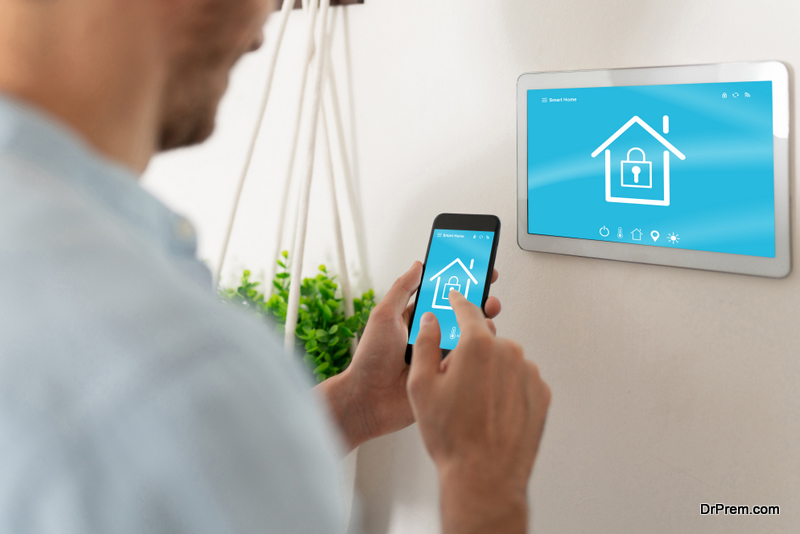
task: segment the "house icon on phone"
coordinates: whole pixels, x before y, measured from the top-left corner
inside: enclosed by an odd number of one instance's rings
[[[605,194],[607,202],[660,206],[670,206],[670,155],[672,154],[684,161],[687,157],[682,153],[653,128],[638,116],[634,116],[591,154],[592,158],[596,158],[600,153],[605,152]],[[610,147],[614,142],[634,125],[640,126],[665,148],[663,152],[663,193],[661,199],[643,198],[636,198],[633,194],[629,197],[612,194],[612,180],[619,179],[622,188],[629,188],[629,192],[636,188],[652,189],[652,162],[648,161],[644,150],[638,147],[621,147],[623,154],[627,152],[626,160],[620,162],[620,175],[612,171],[612,157]],[[665,135],[669,133],[669,116],[663,116],[663,130]]]
[[[453,309],[449,304],[449,291],[455,290],[463,294],[465,298],[468,298],[469,291],[471,284],[478,284],[478,282],[469,270],[474,267],[474,259],[470,261],[470,269],[468,269],[458,257],[430,278],[430,282],[436,280],[436,286],[433,295],[432,309]]]

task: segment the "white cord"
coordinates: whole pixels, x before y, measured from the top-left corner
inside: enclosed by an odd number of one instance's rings
[[[317,128],[321,98],[323,75],[323,67],[325,63],[325,46],[327,38],[327,19],[330,0],[320,0],[321,21],[316,41],[317,45],[312,97],[309,119],[307,154],[305,160],[304,179],[301,185],[298,207],[298,221],[294,247],[294,257],[291,261],[291,274],[289,292],[289,300],[286,319],[284,345],[286,351],[290,353],[294,351],[295,331],[298,319],[301,279],[308,219],[311,180],[313,174]],[[312,0],[311,4],[312,22],[316,17],[316,0]]]
[[[229,245],[245,181],[250,169],[256,146],[262,127],[270,95],[277,62],[289,16],[294,6],[294,0],[284,0],[274,47],[271,53],[265,87],[260,107],[259,118],[248,149],[245,165],[239,180],[233,208],[229,221],[217,269],[214,274],[213,285],[216,288],[221,276]]]
[[[348,192],[353,191],[355,205],[351,205],[351,215],[355,212],[353,216],[355,233],[359,248],[358,252],[361,263],[361,276],[367,287],[372,287],[365,233],[365,226],[363,220],[363,207],[360,195],[361,180],[360,173],[356,118],[355,113],[355,101],[352,56],[352,50],[350,40],[349,17],[350,7],[344,7],[342,11],[343,41],[344,49],[345,69],[347,81],[347,88],[350,135],[351,172],[349,178],[351,185]],[[340,128],[340,135],[344,135]]]
[[[310,9],[304,0],[303,7],[307,12],[309,17],[309,25],[305,53],[302,59],[305,63],[302,70],[300,87],[298,93],[298,103],[295,116],[293,137],[291,146],[281,202],[279,206],[278,226],[276,236],[276,240],[273,255],[269,259],[268,281],[274,280],[276,261],[281,254],[290,193],[293,180],[294,168],[299,141],[308,75],[314,54],[314,35],[317,12],[317,2],[311,2]],[[290,253],[290,262],[294,255],[294,241],[288,248]],[[296,232],[296,226],[293,230],[291,240]]]
[[[355,314],[353,301],[342,229],[341,214],[337,195],[330,140],[332,136],[327,118],[329,107],[325,102],[324,95],[321,95],[321,103],[320,118],[322,122],[322,132],[326,156],[325,167],[329,180],[331,195],[331,202],[333,213],[335,238],[340,270],[340,280],[344,305],[345,317],[351,317]],[[330,72],[332,61],[331,52],[336,24],[336,9],[331,14],[330,30],[327,39],[325,59],[326,63],[323,67],[323,72]],[[351,355],[355,353],[359,339],[356,334],[351,343]],[[341,153],[346,156],[346,151]]]
[[[328,131],[328,123],[326,117],[326,111],[327,107],[323,100],[320,116],[322,123],[322,134],[325,150],[325,169],[328,176],[330,189],[334,223],[334,228],[338,260],[339,260],[340,280],[344,302],[345,317],[350,317],[354,315],[354,307],[348,272],[347,261],[344,245],[340,213],[337,197],[330,143],[330,135]],[[357,347],[357,340],[355,337],[351,345],[351,355]]]
[[[343,174],[356,240],[356,244],[359,261],[361,267],[363,280],[367,286],[371,286],[368,261],[366,254],[366,239],[364,234],[363,213],[360,199],[355,189],[351,164],[347,153],[336,81],[332,66],[332,62],[329,57],[327,72],[327,80],[332,104],[333,120],[335,127],[339,149],[339,155],[342,162]]]

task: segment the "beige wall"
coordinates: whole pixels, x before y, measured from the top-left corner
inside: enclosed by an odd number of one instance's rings
[[[532,524],[537,532],[800,532],[800,276],[778,280],[533,253],[519,250],[515,236],[515,81],[523,72],[778,59],[794,67],[800,60],[800,4],[792,1],[626,0],[590,1],[369,0],[349,11],[358,158],[372,280],[379,294],[424,251],[430,222],[438,212],[495,212],[505,223],[496,263],[502,275],[493,292],[504,302],[498,333],[520,341],[550,383],[554,396],[546,433],[531,485]],[[263,51],[240,66],[222,110],[219,132],[210,145],[160,158],[145,177],[148,186],[195,221],[201,232],[201,253],[215,262],[267,59]],[[438,532],[436,474],[413,427],[360,448],[359,475],[366,533]],[[280,64],[274,102],[233,245],[232,265],[263,269],[273,248],[278,181],[283,169],[296,66]],[[325,187],[316,190],[309,261],[332,261]],[[699,503],[781,505],[781,517],[699,517]],[[296,16],[290,25],[286,60],[291,63],[299,54],[303,21]],[[344,49],[339,30],[334,51],[342,96],[346,96]],[[795,259],[798,231],[793,227]]]

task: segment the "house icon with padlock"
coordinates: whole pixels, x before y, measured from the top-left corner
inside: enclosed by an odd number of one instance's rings
[[[605,153],[605,193],[607,202],[660,206],[670,206],[670,164],[671,154],[685,161],[685,156],[665,138],[638,116],[634,116],[610,137],[592,153],[592,158],[596,158],[600,153]],[[612,184],[617,175],[613,171],[611,145],[634,125],[639,125],[665,148],[663,152],[663,194],[661,199],[627,197],[620,193],[612,194]],[[653,162],[648,160],[645,150],[639,147],[632,147],[627,149],[626,159],[621,161],[619,179],[619,183],[623,191],[627,190],[632,191],[654,188],[653,173]],[[664,116],[664,135],[669,134],[669,116]]]
[[[478,284],[478,282],[469,270],[474,267],[474,259],[470,261],[470,269],[468,269],[460,259],[457,258],[430,278],[431,282],[435,280],[436,284],[433,296],[432,308],[437,309],[444,309],[453,310],[449,303],[449,294],[451,290],[459,291],[466,299],[468,297],[471,284]]]

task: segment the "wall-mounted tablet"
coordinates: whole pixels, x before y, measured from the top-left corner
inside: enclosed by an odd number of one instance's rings
[[[522,249],[537,251],[775,277],[785,277],[790,270],[789,175],[789,100],[787,67],[777,61],[732,64],[529,74],[522,75],[518,82],[518,241]]]

